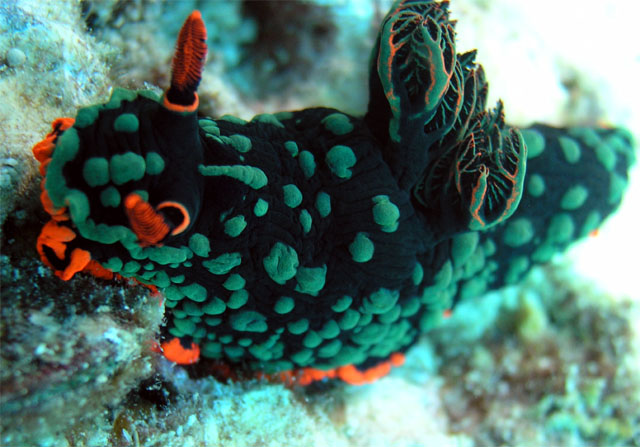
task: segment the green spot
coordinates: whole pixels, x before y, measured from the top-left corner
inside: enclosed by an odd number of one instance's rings
[[[197,283],[193,283],[186,286],[180,286],[180,291],[187,297],[192,300],[196,302],[204,302],[207,297],[207,292],[204,287]]]
[[[130,261],[125,264],[124,265],[121,272],[125,274],[129,274],[136,273],[141,267],[141,266],[138,262],[134,261]]]
[[[616,155],[614,151],[610,145],[603,142],[595,145],[595,150],[596,156],[600,163],[604,166],[607,171],[612,172],[616,164]]]
[[[302,341],[303,345],[307,348],[314,348],[320,345],[323,341],[321,337],[314,331],[309,331],[305,336]]]
[[[529,266],[529,259],[525,256],[521,256],[514,259],[510,262],[509,267],[505,276],[505,282],[508,284],[514,284],[518,282],[521,278],[524,273],[528,270]]]
[[[160,247],[149,247],[145,250],[148,254],[148,258],[152,261],[162,265],[166,265],[174,263],[180,264],[186,261],[187,257],[187,251],[180,248],[167,246],[162,246]]]
[[[313,351],[309,349],[303,349],[291,355],[290,357],[293,362],[299,365],[304,366],[308,364],[312,359],[312,357]]]
[[[398,221],[400,214],[398,207],[390,201],[388,195],[377,195],[371,200],[375,203],[372,210],[374,222],[381,226],[381,230],[385,232],[394,232],[398,226]]]
[[[151,100],[155,102],[160,102],[161,98],[155,91],[148,89],[141,89],[136,91],[137,95],[143,98],[145,98]]]
[[[143,190],[134,190],[133,193],[137,194],[143,199],[141,200],[148,201],[149,199],[149,194],[147,191]]]
[[[226,121],[234,124],[243,125],[247,123],[247,121],[238,117],[233,116],[226,114],[228,115],[224,115],[218,119],[221,120]]]
[[[311,152],[305,150],[301,152],[298,159],[299,165],[306,179],[311,178],[315,172],[316,164],[314,156]]]
[[[204,313],[202,309],[197,304],[192,301],[185,301],[182,305],[182,309],[186,314],[186,315],[199,317],[200,316],[204,315]]]
[[[246,228],[247,224],[243,215],[239,215],[227,220],[224,224],[224,232],[231,237],[236,237],[241,234],[244,229]]]
[[[253,340],[249,338],[243,338],[238,340],[238,344],[241,346],[246,347],[250,346],[253,342]]]
[[[213,317],[207,317],[209,318],[204,318],[205,323],[210,326],[214,327],[219,325],[222,323],[222,319],[221,318]]]
[[[573,236],[574,230],[574,223],[570,215],[566,213],[562,213],[553,216],[550,221],[547,233],[547,238],[549,242],[562,243],[569,242]]]
[[[298,155],[299,151],[298,147],[296,142],[292,141],[286,141],[284,144],[285,149],[289,152],[292,157],[296,157]]]
[[[168,286],[163,292],[166,298],[170,300],[176,301],[181,300],[185,296],[179,288],[180,287],[174,286]]]
[[[552,258],[556,251],[553,245],[549,243],[543,243],[537,247],[535,251],[532,253],[531,257],[534,262],[542,263],[546,263]]]
[[[530,220],[526,218],[516,218],[518,219],[508,221],[503,234],[503,240],[505,244],[511,247],[519,247],[528,243],[531,241],[535,233],[533,226]]]
[[[530,174],[528,181],[528,187],[527,189],[530,194],[535,197],[539,197],[542,196],[545,190],[545,184],[544,180],[540,175],[536,174]]]
[[[363,301],[363,308],[364,312],[374,314],[382,314],[387,312],[395,306],[399,297],[399,290],[391,290],[384,288],[380,288],[367,297]]]
[[[325,339],[329,339],[337,337],[340,333],[340,329],[337,323],[333,320],[328,320],[318,332],[321,337]]]
[[[544,151],[545,147],[545,142],[544,138],[542,134],[536,130],[532,129],[519,129],[523,137],[528,150],[527,155],[527,159],[532,159],[540,155]]]
[[[243,135],[235,134],[228,137],[223,136],[221,139],[223,142],[228,144],[234,148],[237,151],[241,153],[245,153],[250,151],[252,147],[252,143],[250,139]]]
[[[574,210],[579,208],[583,205],[586,200],[588,196],[588,192],[586,188],[581,185],[577,185],[567,190],[563,196],[561,200],[561,208],[565,210]]]
[[[223,349],[226,357],[227,357],[233,360],[238,358],[244,355],[244,348],[240,346],[225,346]]]
[[[352,297],[348,296],[349,295],[344,295],[336,301],[336,302],[331,308],[334,312],[339,313],[343,312],[349,308],[353,300]]]
[[[405,301],[402,305],[401,317],[410,317],[416,314],[420,307],[420,300],[416,297],[411,297]]]
[[[219,256],[210,260],[204,261],[202,263],[203,266],[213,274],[218,275],[223,275],[228,273],[232,269],[237,266],[241,264],[241,254],[237,252],[231,253],[226,253]]]
[[[290,208],[294,208],[300,205],[302,201],[302,194],[296,185],[292,184],[288,184],[283,186],[284,203]]]
[[[118,207],[121,201],[121,197],[120,194],[116,188],[112,186],[109,186],[103,190],[100,195],[100,200],[103,206],[108,207]]]
[[[158,153],[154,152],[148,152],[145,157],[146,169],[146,173],[150,175],[157,175],[163,172],[165,165],[164,159]]]
[[[462,301],[478,297],[484,294],[487,288],[487,282],[483,278],[475,277],[465,282],[460,288],[460,300]]]
[[[280,242],[277,242],[272,248],[269,254],[263,260],[263,265],[265,270],[272,280],[278,284],[282,285],[288,280],[295,276],[299,265],[298,256],[295,250],[291,247]]]
[[[340,319],[338,323],[341,330],[350,330],[356,327],[360,319],[360,313],[353,309],[347,309],[344,313]]]
[[[95,105],[93,106],[85,107],[80,109],[77,113],[75,118],[74,127],[82,129],[87,127],[94,123],[98,117],[99,113],[103,106],[101,105]]]
[[[344,135],[352,131],[354,127],[349,118],[345,115],[341,113],[334,113],[324,118],[321,122],[327,130],[331,132],[336,135]]]
[[[181,319],[183,318],[174,318],[173,323],[176,328],[180,331],[185,334],[190,335],[194,333],[196,329],[196,325],[193,320],[187,318]]]
[[[305,234],[306,234],[310,231],[312,224],[312,218],[309,212],[305,209],[304,209],[300,212],[299,217],[300,223],[302,227],[304,235]]]
[[[216,122],[210,119],[206,118],[204,119],[199,119],[198,123],[201,129],[203,129],[206,133],[211,134],[216,136],[220,136],[220,130]]]
[[[342,346],[342,342],[336,339],[329,342],[317,350],[318,357],[326,358],[330,358],[336,355],[340,350]]]
[[[593,231],[597,229],[602,219],[600,214],[598,211],[592,210],[588,215],[583,225],[580,235],[580,237],[585,237],[589,235]]]
[[[177,284],[181,284],[183,283],[185,279],[185,275],[178,275],[170,278],[171,282]],[[146,264],[148,265],[152,265],[153,267],[153,264]],[[147,268],[147,266],[144,267]]]
[[[138,92],[118,87],[115,87],[113,91],[109,100],[104,106],[107,109],[116,109],[121,107],[122,101],[134,101],[137,97],[137,93]]]
[[[402,309],[400,305],[396,304],[391,310],[382,314],[378,315],[378,322],[385,324],[391,324],[395,322],[399,317]]]
[[[327,165],[336,176],[340,178],[346,179],[350,178],[352,174],[351,169],[355,164],[357,160],[353,150],[349,147],[342,145],[336,145],[328,151],[325,157],[325,161]]]
[[[263,216],[267,213],[269,206],[268,202],[261,198],[259,198],[256,203],[253,210],[254,214],[258,217],[262,217]]]
[[[89,201],[86,195],[82,191],[74,189],[71,189],[65,197],[65,200],[68,206],[73,222],[77,224],[80,222],[84,222],[88,218],[90,211]]]
[[[564,154],[565,158],[567,162],[573,164],[577,163],[580,159],[581,155],[581,150],[579,144],[573,139],[569,137],[564,136],[560,136],[558,139],[561,148]]]
[[[412,274],[412,280],[413,284],[417,286],[418,285],[422,282],[424,275],[424,271],[422,265],[418,262],[416,262],[416,265]]]
[[[122,269],[123,265],[123,261],[119,258],[115,257],[110,257],[107,261],[102,263],[102,266],[107,269],[111,270],[113,272],[118,272]]]
[[[203,312],[209,315],[217,315],[221,314],[226,310],[226,306],[224,302],[218,297],[214,297],[213,299],[208,300],[206,304],[202,308]]]
[[[111,179],[116,185],[120,185],[130,181],[134,181],[139,180],[144,177],[146,166],[144,158],[139,155],[132,152],[128,152],[123,154],[117,154],[112,156],[109,163],[109,170]]]
[[[627,182],[625,178],[615,173],[611,173],[610,176],[609,190],[608,205],[615,205],[619,203],[622,199],[623,193],[627,186]]]
[[[133,114],[129,113],[123,113],[116,118],[113,124],[114,130],[118,132],[125,132],[129,133],[136,132],[139,127],[139,122],[137,116]]]
[[[316,195],[315,206],[321,217],[326,218],[330,214],[331,210],[331,197],[326,193],[321,191]]]
[[[168,275],[165,271],[158,271],[151,282],[158,287],[163,289],[167,287],[171,284],[171,282]]]
[[[361,332],[353,333],[351,336],[351,340],[360,345],[370,345],[375,344],[383,340],[387,333],[390,326],[376,323],[372,323],[362,328]]]
[[[211,249],[209,239],[204,235],[200,233],[194,233],[190,238],[188,244],[189,248],[197,255],[201,257],[208,257]]]
[[[230,296],[227,302],[227,306],[231,309],[237,309],[243,306],[247,303],[249,295],[247,289],[241,289],[233,292]]]
[[[246,285],[246,281],[241,275],[233,273],[227,278],[223,284],[224,288],[230,291],[236,291],[241,289]]]
[[[277,301],[274,306],[274,311],[279,314],[284,314],[288,313],[292,311],[295,305],[293,298],[285,296],[281,296]]]
[[[217,342],[207,342],[202,345],[201,354],[205,357],[215,359],[221,357],[222,351],[222,345]]]
[[[250,332],[265,332],[268,328],[266,321],[266,317],[256,311],[241,311],[229,317],[229,323],[232,328],[237,331]]]
[[[304,318],[297,321],[288,323],[287,328],[290,333],[295,335],[299,335],[307,331],[309,327],[309,321],[305,318]]]
[[[349,250],[352,256],[353,262],[363,263],[368,261],[372,259],[374,252],[374,245],[366,233],[360,232],[356,234],[356,236],[353,241],[349,246]]]
[[[273,114],[279,121],[291,119],[293,118],[293,113],[289,111],[280,111],[282,112],[277,112]]]
[[[109,162],[104,157],[93,157],[86,159],[83,168],[83,177],[87,184],[91,187],[99,186],[107,184],[109,181]]]
[[[201,175],[206,176],[225,176],[233,178],[245,184],[253,189],[259,189],[267,185],[268,181],[266,174],[261,169],[251,166],[239,165],[225,166],[215,165],[209,166],[199,165],[198,169]]]
[[[324,287],[326,279],[327,266],[324,265],[320,267],[299,267],[295,276],[297,283],[295,290],[301,293],[317,296],[319,291]]]
[[[453,266],[457,268],[465,264],[466,262],[476,249],[479,239],[479,232],[468,232],[457,235],[452,238],[451,253],[451,257],[453,261]]]
[[[253,117],[251,121],[253,122],[256,121],[258,122],[270,124],[280,128],[284,128],[284,126],[274,115],[266,113],[262,114],[259,114]]]

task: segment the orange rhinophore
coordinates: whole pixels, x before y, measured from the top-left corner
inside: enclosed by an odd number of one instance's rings
[[[150,204],[143,200],[141,196],[135,193],[131,193],[126,198],[124,204],[126,213],[132,229],[139,239],[140,244],[144,246],[157,245],[169,232],[169,227],[162,216],[156,212]]]

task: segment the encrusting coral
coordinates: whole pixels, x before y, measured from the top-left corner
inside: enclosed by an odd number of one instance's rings
[[[502,104],[486,110],[487,83],[473,51],[456,55],[453,24],[448,17],[448,2],[405,0],[397,1],[383,21],[371,60],[369,109],[363,118],[326,108],[258,115],[248,122],[231,116],[213,118],[198,116],[198,89],[206,52],[206,29],[198,11],[189,16],[178,37],[170,87],[161,98],[152,92],[115,89],[108,103],[80,109],[75,118],[56,119],[48,136],[33,148],[44,176],[41,200],[50,217],[36,243],[42,259],[64,281],[85,270],[101,278],[128,277],[162,292],[168,320],[162,335],[162,350],[168,359],[206,369],[221,361],[235,370],[262,373],[303,384],[330,376],[352,383],[371,382],[402,362],[405,351],[459,301],[471,299],[493,289],[518,282],[533,264],[546,262],[573,241],[592,232],[619,205],[627,180],[627,170],[634,160],[629,133],[616,128],[555,128],[538,124],[520,131],[505,124]]]

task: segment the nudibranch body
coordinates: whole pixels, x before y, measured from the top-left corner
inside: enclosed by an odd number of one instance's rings
[[[502,105],[486,111],[487,82],[473,52],[457,54],[446,2],[400,0],[385,17],[372,57],[369,112],[362,118],[326,108],[258,115],[248,122],[228,115],[216,119],[199,116],[197,89],[206,53],[206,30],[197,10],[187,19],[178,38],[171,85],[162,98],[150,92],[115,89],[108,103],[80,109],[75,119],[56,119],[51,133],[33,148],[44,176],[42,202],[51,217],[37,241],[41,258],[65,281],[82,270],[107,278],[117,274],[157,288],[164,294],[167,319],[161,343],[166,357],[181,364],[204,358],[267,374],[286,372],[303,384],[326,376],[356,383],[370,382],[402,361],[402,354],[456,302],[518,281],[533,264],[545,262],[575,239],[591,232],[619,204],[633,158],[630,137],[622,130],[581,128],[565,130],[539,125],[520,131],[505,125]]]

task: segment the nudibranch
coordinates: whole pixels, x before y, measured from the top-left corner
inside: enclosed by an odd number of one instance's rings
[[[303,384],[327,377],[358,384],[372,381],[403,361],[403,353],[458,302],[519,281],[533,264],[544,263],[575,240],[592,232],[619,205],[634,156],[629,133],[615,128],[556,128],[538,124],[520,131],[505,124],[502,104],[486,109],[487,83],[482,67],[475,63],[475,52],[456,54],[454,25],[448,15],[448,3],[425,0],[399,0],[384,19],[371,57],[369,108],[362,118],[324,107],[256,116],[249,122],[230,116],[211,118],[198,115],[198,88],[207,52],[205,26],[198,11],[191,13],[180,32],[173,60],[171,84],[161,98],[152,92],[115,88],[108,103],[80,109],[75,117],[54,120],[51,133],[33,149],[43,175],[41,201],[51,217],[36,242],[41,258],[63,281],[85,271],[104,278],[128,277],[162,292],[167,316],[160,343],[166,358],[181,364],[215,360],[238,370],[287,378]]]

